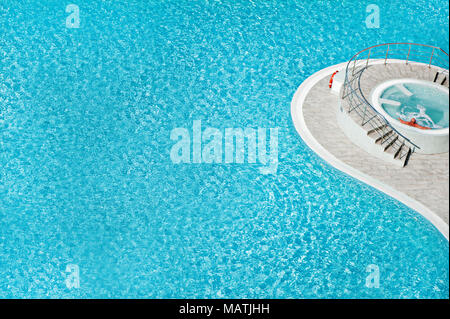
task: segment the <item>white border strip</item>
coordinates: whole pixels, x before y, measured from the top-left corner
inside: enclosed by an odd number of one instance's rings
[[[381,191],[399,201],[414,210],[418,212],[431,222],[444,236],[449,241],[449,227],[437,214],[421,203],[388,185],[385,184],[370,176],[363,173],[338,159],[324,148],[313,136],[307,127],[303,115],[303,104],[307,95],[313,86],[314,86],[322,79],[330,75],[337,70],[345,72],[347,62],[328,67],[315,73],[304,81],[297,90],[291,103],[291,114],[294,125],[297,131],[308,146],[317,154],[331,165],[341,171]],[[397,60],[389,60],[389,63],[400,63],[405,61]],[[380,64],[385,62],[384,61],[375,61],[370,64]]]

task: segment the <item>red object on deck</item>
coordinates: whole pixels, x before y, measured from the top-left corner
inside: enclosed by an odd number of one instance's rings
[[[329,82],[329,88],[332,88],[332,85],[334,77],[339,71],[335,71],[332,75]]]
[[[403,124],[414,127],[425,130],[428,130],[432,128],[422,126],[418,124],[417,123],[415,118],[413,118],[409,121],[405,121],[399,118],[398,120]]]

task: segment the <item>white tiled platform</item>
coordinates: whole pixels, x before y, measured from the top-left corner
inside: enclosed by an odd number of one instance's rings
[[[404,169],[381,160],[367,153],[353,144],[339,128],[336,119],[338,108],[339,97],[333,94],[328,87],[329,76],[327,75],[312,87],[308,93],[303,104],[303,115],[306,126],[319,144],[338,159],[356,169],[405,194],[426,206],[438,215],[448,224],[449,220],[449,154],[429,155],[413,154],[409,163]],[[380,75],[372,79],[377,83],[394,77],[411,77],[411,72],[417,73],[417,68],[410,65],[399,64],[389,66],[383,73],[377,72],[374,67],[371,71]],[[421,78],[433,80],[435,72],[429,72],[425,73],[419,72]]]

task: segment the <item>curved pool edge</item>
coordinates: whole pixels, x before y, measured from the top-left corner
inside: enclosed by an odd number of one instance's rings
[[[334,65],[321,70],[308,77],[297,89],[291,102],[291,116],[295,127],[300,136],[307,145],[310,148],[319,156],[332,166],[341,171],[377,189],[407,206],[420,214],[434,225],[440,231],[447,241],[449,240],[449,225],[440,217],[434,212],[423,204],[405,194],[386,184],[360,171],[338,159],[323,147],[314,137],[307,127],[303,114],[303,104],[305,99],[312,87],[325,77],[330,76],[337,70],[342,71],[347,66],[347,62]],[[401,60],[390,60],[389,63],[401,63]],[[370,64],[380,64],[385,62],[384,61],[375,61]]]

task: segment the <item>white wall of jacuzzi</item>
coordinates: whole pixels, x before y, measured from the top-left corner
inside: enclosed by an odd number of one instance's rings
[[[437,214],[421,203],[388,185],[383,183],[372,177],[363,173],[340,160],[325,149],[313,136],[307,127],[303,115],[303,106],[305,99],[312,87],[324,78],[332,75],[337,70],[344,72],[348,62],[345,62],[340,64],[334,65],[317,72],[304,81],[297,90],[291,103],[291,115],[295,128],[305,142],[311,149],[332,166],[357,179],[381,191],[406,205],[419,213],[432,223],[444,236],[449,241],[449,227]],[[388,63],[404,63],[407,61],[401,60],[388,59]],[[375,60],[369,64],[383,64],[385,60]],[[415,63],[417,64],[426,65],[422,63]],[[411,64],[415,62],[408,62]]]

